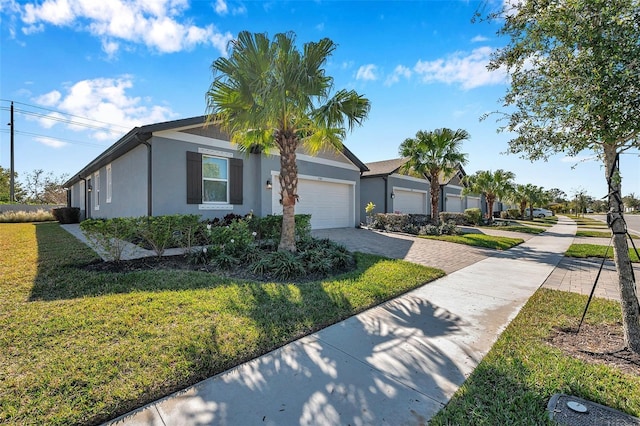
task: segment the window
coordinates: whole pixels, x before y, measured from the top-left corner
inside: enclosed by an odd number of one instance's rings
[[[94,199],[95,206],[94,208],[95,210],[99,210],[100,206],[100,175],[98,170],[94,175],[93,183],[93,187]]]
[[[226,158],[221,158],[205,156],[203,154],[202,159],[202,164],[203,194],[202,199],[203,203],[212,202],[228,203],[228,162]]]
[[[199,204],[208,208],[214,208],[229,205],[241,205],[243,201],[243,159],[208,155],[198,152],[186,151],[186,204]]]
[[[106,203],[111,203],[112,197],[112,171],[111,164],[110,164],[106,166]]]

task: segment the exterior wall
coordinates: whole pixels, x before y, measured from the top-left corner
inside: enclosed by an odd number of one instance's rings
[[[197,139],[192,142],[176,140],[154,135],[151,140],[153,161],[152,176],[152,201],[153,209],[152,214],[155,216],[171,214],[198,214],[205,218],[222,217],[230,213],[245,215],[252,211],[257,212],[261,210],[259,191],[263,189],[263,185],[258,185],[256,179],[260,166],[259,155],[255,154],[246,155],[237,151],[227,142],[213,140],[209,138],[201,137],[201,143],[196,143]],[[229,153],[233,158],[241,158],[243,162],[243,204],[218,206],[201,204],[187,204],[187,180],[186,151],[198,152],[199,148]]]
[[[92,193],[92,210],[89,216],[102,218],[125,217],[137,217],[147,215],[148,149],[145,145],[141,145],[110,163],[112,185],[111,201],[107,203],[107,174],[106,167],[100,168],[100,205],[99,210],[95,210],[95,187]]]
[[[445,211],[446,202],[446,198],[448,195],[461,196],[462,188],[457,186],[446,185],[441,187],[441,191],[439,203],[440,211]]]
[[[360,180],[360,217],[364,222],[366,219],[366,213],[365,208],[368,203],[371,202],[376,206],[373,213],[386,213],[385,208],[385,196],[387,199],[387,204],[386,202],[387,210],[391,205],[390,191],[389,189],[385,195],[385,182],[383,177],[377,176],[379,177],[362,177]]]

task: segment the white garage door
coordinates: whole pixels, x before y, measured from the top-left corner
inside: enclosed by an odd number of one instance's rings
[[[299,199],[295,207],[295,214],[311,214],[311,223],[312,229],[355,227],[353,185],[346,183],[341,183],[299,178],[298,185],[298,193]],[[272,208],[273,214],[282,214],[282,206],[280,202],[280,188],[278,176],[273,176]]]
[[[408,191],[406,190],[394,189],[393,211],[408,214],[426,214],[426,193]]]
[[[481,202],[479,197],[467,197],[467,208],[481,208]]]
[[[462,212],[462,200],[460,196],[450,195],[446,195],[445,211],[448,212]]]

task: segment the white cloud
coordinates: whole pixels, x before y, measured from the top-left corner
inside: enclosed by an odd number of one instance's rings
[[[367,64],[369,65],[364,65],[359,68],[356,75],[356,80],[375,81],[377,78],[376,73],[377,67],[373,64]]]
[[[46,25],[67,26],[87,31],[101,40],[103,49],[111,58],[121,46],[120,42],[144,44],[147,48],[162,53],[170,53],[190,49],[198,45],[210,45],[219,50],[221,54],[226,55],[228,42],[233,36],[228,32],[221,32],[212,24],[202,28],[183,18],[184,11],[188,8],[188,0],[141,0],[137,1],[125,0],[46,0],[40,3],[28,3],[21,7],[20,14],[24,26],[21,30],[26,34],[44,30]],[[217,0],[216,10],[226,8],[226,3],[222,0]],[[245,13],[246,9],[242,6],[232,12]]]
[[[47,146],[55,148],[61,148],[67,145],[67,143],[56,139],[45,137],[34,137],[33,139],[38,142]]]
[[[482,47],[473,50],[471,53],[467,54],[460,52],[455,53],[443,59],[439,59],[432,61],[418,61],[413,69],[416,74],[420,75],[425,83],[437,82],[441,82],[449,84],[459,84],[465,89],[470,89],[482,86],[502,84],[506,82],[506,72],[502,69],[491,72],[487,70],[487,66],[490,60],[490,56],[493,51],[491,47]]]
[[[398,82],[399,82],[400,78],[402,77],[408,80],[411,78],[412,72],[410,69],[402,65],[397,65],[392,74],[388,76],[385,82],[385,85],[389,86]]]
[[[471,39],[471,42],[475,42],[473,43],[480,42],[484,42],[490,40],[486,37],[481,35],[477,35]]]
[[[132,128],[140,125],[166,121],[177,116],[169,107],[155,105],[146,105],[140,97],[131,96],[126,92],[133,87],[133,80],[129,75],[118,78],[99,78],[91,80],[83,80],[69,86],[64,95],[55,90],[33,99],[38,103],[72,115],[77,117],[66,117],[56,113],[50,114],[51,118],[63,118],[72,121],[76,124],[64,124],[68,128],[75,131],[91,131],[93,139],[104,140],[112,140],[120,137],[123,133]],[[53,120],[41,119],[42,126],[48,128],[61,122]],[[113,125],[101,124],[103,123],[113,123]],[[87,120],[78,117],[86,117]]]
[[[41,105],[46,106],[53,106],[57,104],[61,97],[61,93],[56,90],[54,90],[50,92],[40,96],[39,97],[35,99],[35,102]]]
[[[226,15],[228,12],[228,8],[227,4],[225,0],[216,0],[214,7],[215,12],[219,15]]]

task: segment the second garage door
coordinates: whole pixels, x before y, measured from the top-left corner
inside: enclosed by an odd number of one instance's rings
[[[394,212],[398,212],[406,214],[427,214],[427,194],[424,192],[411,191],[394,188],[394,192],[393,208]]]
[[[298,185],[298,193],[299,199],[295,207],[295,214],[311,214],[311,223],[312,229],[355,227],[354,190],[355,184],[321,180],[317,178],[299,178]],[[280,188],[278,176],[273,176],[272,203],[272,210],[274,214],[282,214],[282,206],[280,202]]]

